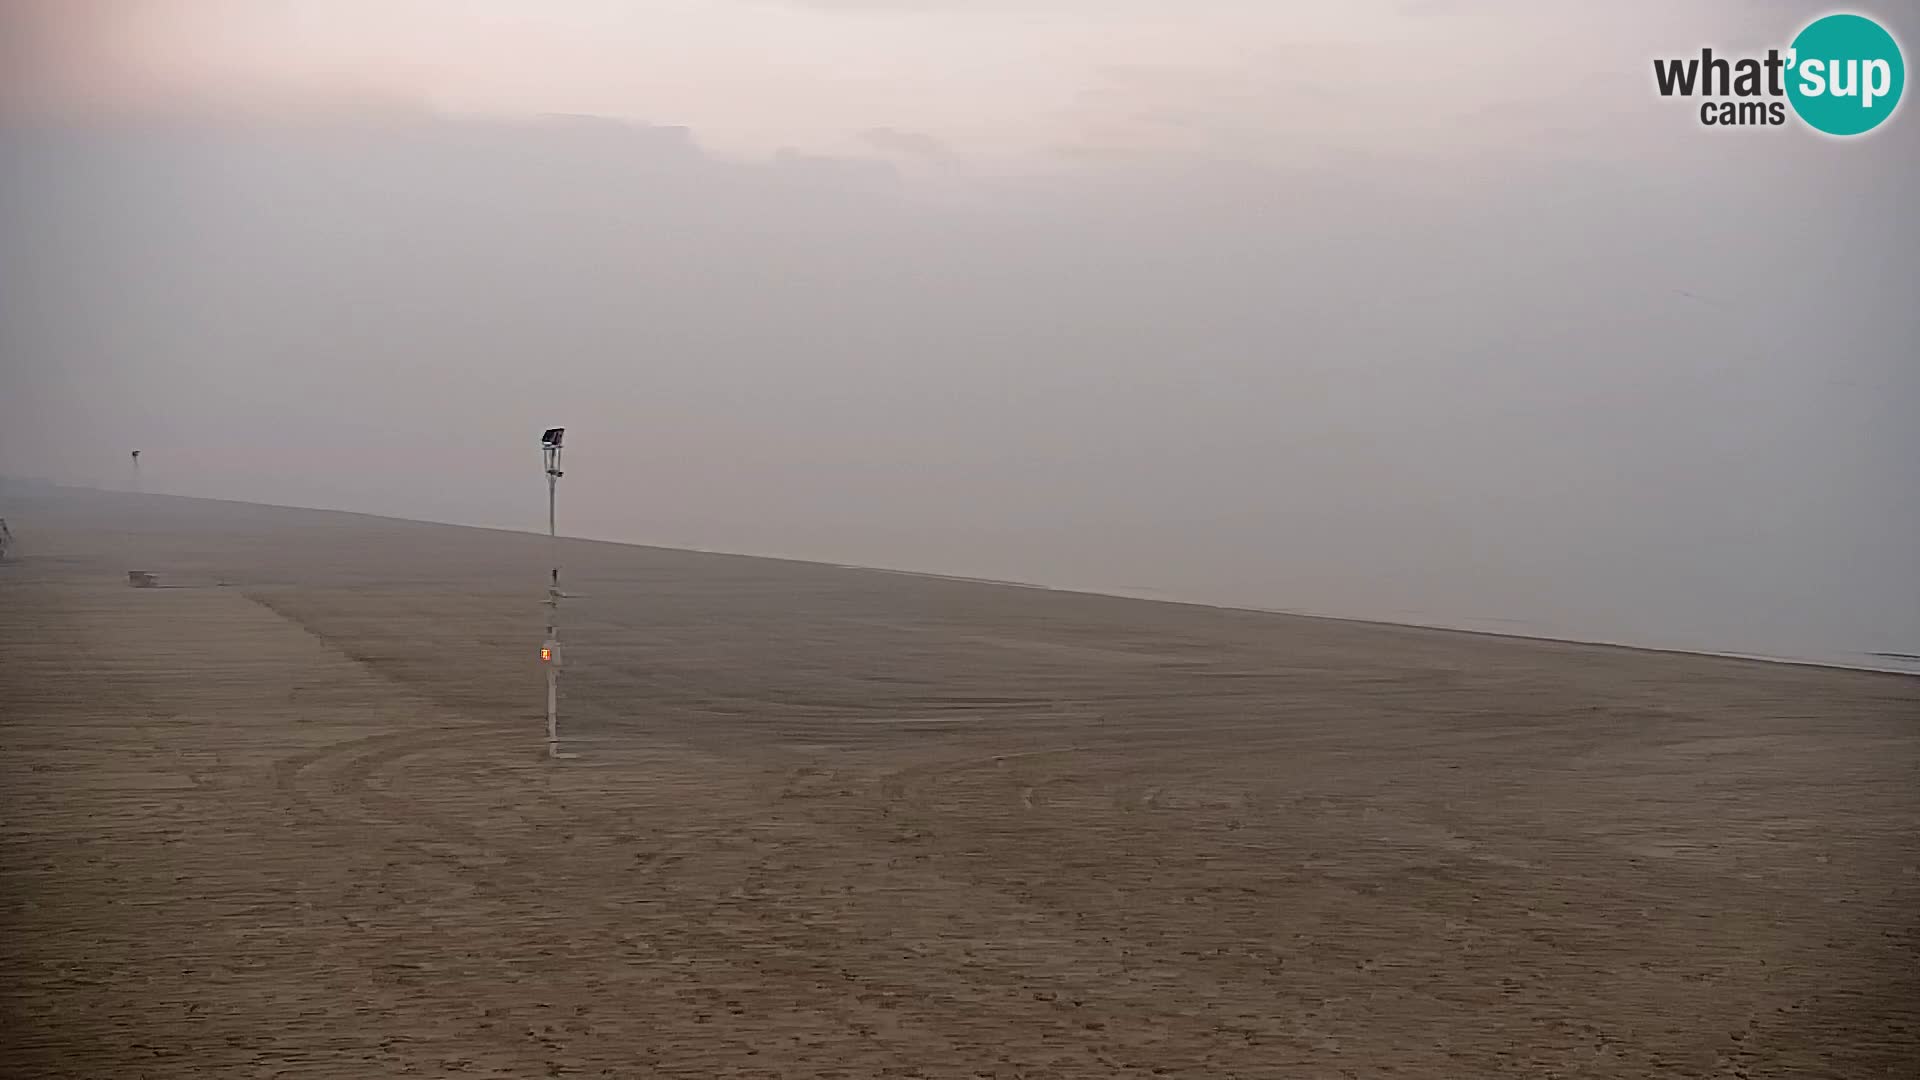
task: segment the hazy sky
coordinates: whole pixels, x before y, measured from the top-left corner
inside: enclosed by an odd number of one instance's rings
[[[0,6],[0,474],[117,484],[136,444],[156,489],[515,526],[542,523],[536,432],[562,422],[573,431],[563,522],[578,534],[1138,591],[1229,603],[1790,655],[1920,650],[1920,215],[1913,196],[1920,137],[1911,104],[1872,137],[1837,142],[1797,128],[1714,132],[1652,90],[1651,58],[1782,45],[1821,6],[1788,3],[1586,4],[1412,0],[1310,5],[1232,0],[687,0],[683,2],[83,0]],[[1877,10],[1906,41],[1920,40],[1920,11]]]

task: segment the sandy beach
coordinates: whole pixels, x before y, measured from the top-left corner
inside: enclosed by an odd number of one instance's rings
[[[1911,1077],[1920,1074],[1920,678],[1268,615],[806,564],[578,541],[563,542],[566,761],[545,759],[540,643],[545,537],[238,504],[50,490],[5,501],[20,558],[0,568],[0,870],[5,882],[0,1075],[23,1077],[1646,1077]],[[128,589],[132,558],[170,588]]]

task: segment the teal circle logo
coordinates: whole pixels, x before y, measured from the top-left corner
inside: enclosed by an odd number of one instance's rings
[[[1791,44],[1790,74],[1786,93],[1796,113],[1812,128],[1833,136],[1852,136],[1870,131],[1885,121],[1897,107],[1904,87],[1904,62],[1899,46],[1890,33],[1873,20],[1855,14],[1834,14],[1817,19],[1800,31]]]

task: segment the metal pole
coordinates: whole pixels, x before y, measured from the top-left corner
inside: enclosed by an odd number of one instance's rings
[[[557,694],[560,653],[557,635],[557,610],[560,593],[558,583],[559,561],[555,508],[558,472],[553,464],[551,451],[549,451],[548,475],[549,485],[549,527],[551,575],[547,601],[549,609],[547,632],[547,740],[550,758],[559,755],[559,741],[557,723]]]
[[[549,548],[551,569],[547,601],[548,611],[546,638],[542,646],[541,658],[547,670],[547,744],[550,758],[560,759],[558,723],[558,676],[561,660],[557,629],[557,613],[562,594],[558,582],[560,563],[557,535],[556,501],[557,481],[563,474],[561,467],[561,445],[564,429],[554,428],[545,432],[542,439],[545,467],[549,485]]]
[[[139,509],[137,500],[128,510],[124,556],[129,585],[140,586],[144,582],[150,584],[150,580],[143,578],[143,572],[138,570],[138,553],[135,523]],[[132,493],[139,497],[143,492],[140,465],[141,450],[135,449],[130,452],[130,485]]]

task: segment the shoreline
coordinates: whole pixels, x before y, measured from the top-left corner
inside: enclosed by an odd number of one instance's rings
[[[1546,643],[1883,674],[1920,678],[1920,657],[1889,651],[1860,651],[1858,661],[1829,657],[1795,656],[1540,633],[1494,630],[1446,622],[1412,621],[1181,598],[1157,590],[1068,586],[899,567],[879,566],[791,556],[660,544],[598,536],[561,534],[562,540],[622,547],[784,563],[844,571],[890,574],[920,579],[1136,601],[1233,612]],[[409,517],[347,509],[155,492],[137,492],[14,478],[28,498],[38,489],[53,494],[61,492],[167,499],[315,513],[335,514],[415,525],[448,527],[544,538],[537,530]],[[8,480],[0,477],[0,493]]]

